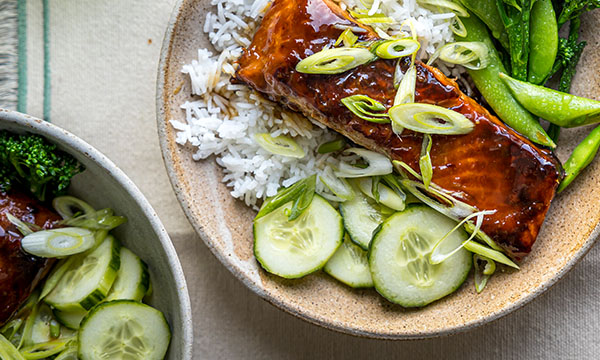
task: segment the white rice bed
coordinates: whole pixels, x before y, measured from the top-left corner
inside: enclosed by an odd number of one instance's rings
[[[244,47],[250,44],[253,35],[270,3],[270,0],[211,0],[217,11],[207,13],[203,29],[208,36],[217,54],[205,49],[198,49],[198,58],[183,66],[182,71],[190,76],[192,93],[197,100],[184,102],[181,107],[186,113],[185,122],[171,120],[171,124],[177,131],[177,142],[182,145],[190,144],[197,149],[192,158],[199,160],[214,156],[224,172],[223,182],[231,189],[231,196],[242,200],[249,206],[256,208],[261,199],[275,195],[280,186],[288,186],[303,178],[316,173],[321,174],[325,168],[339,163],[340,159],[328,154],[319,154],[316,150],[320,144],[336,139],[339,135],[317,123],[310,121],[300,114],[289,111],[265,99],[246,86],[231,84],[230,79],[235,73],[234,63],[241,55]],[[444,44],[453,40],[449,19],[455,15],[432,12],[419,6],[415,0],[374,0],[385,15],[394,18],[395,23],[384,29],[391,36],[407,34],[408,27],[400,27],[407,20],[412,22],[421,44],[420,57],[427,58]],[[253,139],[256,133],[269,133],[273,136],[289,135],[304,149],[306,156],[299,159],[272,154],[260,147]],[[342,0],[341,7],[366,9],[361,0]],[[319,181],[316,192],[325,193],[325,187]],[[371,10],[374,3],[366,3]]]

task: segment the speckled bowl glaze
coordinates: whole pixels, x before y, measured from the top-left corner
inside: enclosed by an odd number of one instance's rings
[[[600,210],[600,162],[594,161],[567,190],[555,199],[531,254],[522,262],[520,272],[503,268],[491,279],[483,293],[477,294],[471,277],[457,292],[422,309],[406,309],[388,302],[372,290],[353,290],[320,272],[298,280],[285,280],[271,275],[260,269],[252,254],[252,220],[255,213],[230,196],[226,187],[221,181],[222,173],[213,159],[197,162],[192,161],[192,150],[175,144],[175,130],[167,122],[172,119],[182,120],[186,117],[179,104],[191,99],[189,78],[180,72],[182,66],[196,58],[198,48],[211,47],[202,29],[206,12],[210,7],[209,0],[180,0],[177,4],[164,40],[158,76],[157,106],[159,135],[164,158],[173,186],[185,212],[194,227],[211,250],[230,271],[257,294],[274,305],[298,317],[330,329],[361,336],[391,339],[423,338],[451,334],[490,322],[523,306],[555,284],[592,246],[599,232]],[[584,39],[588,41],[573,88],[575,94],[596,98],[600,96],[600,74],[596,70],[600,64],[600,34],[594,30],[600,22],[600,12],[593,12],[583,19]],[[578,142],[589,132],[590,128],[564,131],[559,141],[558,156],[564,161]]]
[[[129,222],[115,229],[115,235],[119,240],[142,258],[148,265],[154,290],[149,303],[164,313],[172,331],[172,340],[166,359],[171,360],[191,360],[193,337],[191,307],[185,278],[178,258],[169,236],[151,206],[131,180],[111,161],[91,146],[70,133],[44,121],[16,112],[0,109],[0,129],[4,129],[17,133],[34,133],[42,136],[76,158],[86,167],[85,171],[74,178],[68,192],[82,199],[97,208],[111,207],[116,213],[127,217]]]

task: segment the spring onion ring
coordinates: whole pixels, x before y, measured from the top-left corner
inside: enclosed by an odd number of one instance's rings
[[[496,265],[494,261],[486,257],[482,256],[478,254],[473,254],[474,278],[475,286],[477,293],[481,293],[484,289],[489,279],[494,273],[496,269]],[[479,262],[485,262],[485,265],[481,266]]]
[[[38,230],[42,229],[36,226],[38,225],[27,223],[17,218],[13,215],[12,214],[7,212],[6,216],[9,222],[16,226],[19,231],[24,236],[26,236],[32,233],[34,233],[34,230]]]
[[[388,186],[378,181],[373,180],[381,178],[377,177],[373,177],[371,178],[358,178],[355,183],[361,191],[367,196],[377,201],[376,202],[381,204],[396,211],[403,211],[405,208],[405,204],[404,199]],[[377,189],[377,192],[372,190]]]
[[[339,170],[335,172],[336,176],[344,178],[352,178],[370,176],[391,174],[393,171],[393,167],[391,162],[385,155],[364,149],[360,148],[350,148],[344,151],[347,153],[353,153],[360,156],[367,161],[368,165],[366,168],[362,168],[343,162],[340,163]]]
[[[59,224],[74,227],[78,227],[93,230],[111,230],[125,223],[128,220],[122,216],[115,216],[113,209],[106,208],[88,213],[72,218],[66,219],[60,222]]]
[[[474,124],[463,115],[457,112],[435,105],[420,103],[408,103],[404,104],[396,105],[389,109],[388,113],[392,122],[402,127],[416,132],[432,134],[451,135],[457,135],[469,133],[473,130]]]
[[[466,37],[467,35],[467,30],[462,21],[458,16],[455,16],[452,21],[451,25],[451,29],[454,34],[460,37]]]
[[[81,253],[93,247],[95,243],[94,233],[86,229],[70,227],[72,228],[62,228],[39,231],[25,236],[21,241],[21,246],[25,252],[41,257],[50,258],[63,257]]]
[[[267,133],[257,133],[253,135],[256,142],[260,147],[269,152],[278,155],[289,157],[298,158],[302,158],[306,155],[304,151],[294,140],[287,136],[282,135],[274,137]]]
[[[53,207],[57,212],[63,219],[69,219],[73,217],[77,214],[89,214],[95,212],[94,208],[84,201],[72,196],[61,196],[55,198],[52,203]]]
[[[430,153],[432,146],[432,137],[428,134],[423,135],[423,139],[419,161],[419,165],[421,173],[423,183],[428,190],[432,180],[433,171]]]
[[[359,22],[366,25],[375,24],[391,24],[395,22],[393,18],[388,17],[381,13],[376,13],[369,15],[369,10],[356,9],[349,11],[352,16]]]
[[[342,201],[340,202],[351,200],[354,198],[355,194],[350,185],[346,179],[335,176],[333,169],[328,165],[323,172],[319,177],[320,181],[337,197]]]
[[[316,175],[312,175],[304,179],[300,180],[289,187],[280,189],[274,197],[265,201],[255,218],[255,221],[260,218],[270,213],[289,202],[293,202],[293,206],[288,215],[288,220],[293,220],[292,216],[299,216],[310,204],[314,195],[314,190],[316,186]],[[302,201],[298,199],[303,198]]]
[[[375,52],[378,57],[385,59],[393,59],[403,57],[414,54],[420,49],[420,43],[412,39],[406,38],[404,39],[389,40],[382,43],[376,47]]]
[[[342,99],[341,102],[354,114],[360,118],[367,121],[377,123],[390,123],[389,115],[385,112],[387,108],[380,102],[365,95],[353,95]]]
[[[489,51],[485,43],[481,42],[454,42],[456,43],[445,44],[439,51],[439,58],[444,61],[449,63],[461,65],[472,70],[480,70],[486,68],[489,64]]]
[[[369,49],[363,48],[353,48],[344,47],[340,48],[325,49],[310,56],[300,61],[296,66],[296,71],[308,74],[339,74],[364,64],[371,62],[377,58]]]
[[[470,15],[468,11],[461,5],[453,1],[445,0],[418,0],[417,2],[422,5],[427,5],[439,8],[443,11],[449,10],[450,11],[461,17],[469,17]]]

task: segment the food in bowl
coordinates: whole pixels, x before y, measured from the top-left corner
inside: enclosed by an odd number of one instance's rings
[[[496,5],[482,11],[480,2],[425,1],[413,2],[376,1],[361,4],[353,1],[276,0],[236,8],[232,2],[216,0],[217,13],[207,15],[204,29],[220,54],[213,56],[201,48],[198,61],[183,69],[192,79],[192,92],[201,97],[183,105],[189,123],[171,122],[179,132],[177,141],[197,146],[196,160],[217,154],[217,163],[225,168],[224,182],[233,187],[232,194],[259,210],[254,222],[254,253],[265,271],[287,278],[301,277],[321,269],[350,286],[373,287],[390,301],[407,307],[422,306],[450,294],[461,285],[474,264],[477,291],[481,291],[498,263],[518,269],[517,261],[530,252],[557,189],[562,190],[592,159],[600,143],[594,131],[563,167],[554,155],[556,129],[597,122],[598,102],[566,95],[573,71],[572,43],[558,41],[557,28],[567,21],[576,29],[581,7],[574,14],[572,2],[566,2],[557,19],[553,7]],[[556,45],[540,50],[529,36],[515,36],[516,23],[535,40],[541,31],[556,37]],[[561,92],[537,86],[562,66]],[[553,123],[548,132],[533,114]],[[434,35],[420,31],[423,26],[436,30]],[[260,23],[248,19],[264,14]],[[459,77],[458,81],[451,80],[443,73]],[[428,65],[416,60],[429,57]]]
[[[39,136],[30,134],[18,135],[2,130],[0,134],[0,275],[0,357],[4,359],[95,359],[108,358],[163,359],[168,348],[171,334],[168,323],[161,312],[144,303],[144,299],[152,289],[147,265],[134,253],[120,244],[110,231],[127,221],[125,217],[115,215],[111,209],[96,210],[84,201],[66,194],[71,179],[84,169],[76,160]]]

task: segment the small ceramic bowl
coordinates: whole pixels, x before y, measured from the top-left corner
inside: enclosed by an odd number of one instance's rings
[[[154,290],[149,303],[164,313],[172,330],[172,340],[166,359],[173,360],[188,360],[192,358],[192,345],[193,341],[192,320],[190,301],[184,276],[178,257],[166,231],[151,206],[131,180],[112,162],[91,146],[70,133],[44,121],[19,113],[0,109],[0,128],[17,133],[31,133],[40,135],[54,143],[61,149],[77,158],[86,168],[84,172],[75,176],[69,189],[69,193],[86,201],[96,208],[113,208],[116,214],[127,216],[128,222],[115,229],[115,235],[119,240],[142,258],[148,265]]]
[[[523,306],[555,284],[590,249],[600,232],[600,188],[597,183],[600,176],[600,161],[594,161],[567,190],[555,198],[531,254],[521,262],[520,272],[500,267],[481,294],[475,292],[472,276],[455,293],[421,309],[406,309],[388,302],[371,289],[363,290],[352,289],[319,272],[298,280],[285,280],[269,274],[262,270],[253,257],[252,245],[252,221],[256,213],[230,196],[229,190],[221,181],[223,175],[213,158],[198,162],[192,160],[193,149],[182,147],[175,142],[176,132],[169,124],[169,120],[185,121],[185,112],[179,107],[186,101],[193,101],[188,76],[181,73],[182,66],[196,59],[198,48],[207,48],[214,52],[206,35],[202,30],[207,10],[216,13],[209,0],[179,0],[165,37],[159,69],[157,98],[158,128],[163,154],[172,184],[188,218],[207,245],[226,267],[247,286],[266,300],[298,317],[331,329],[361,336],[391,339],[423,338],[451,334],[485,324]],[[582,22],[582,39],[588,42],[573,85],[573,93],[596,99],[600,93],[600,74],[596,70],[600,63],[600,34],[595,30],[600,22],[600,10],[586,14]],[[558,142],[557,156],[564,162],[573,149],[591,129],[564,130]]]

